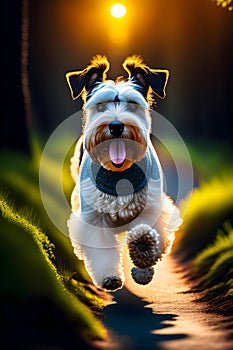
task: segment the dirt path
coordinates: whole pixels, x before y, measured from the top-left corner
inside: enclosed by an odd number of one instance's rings
[[[204,304],[194,302],[196,295],[184,292],[190,290],[178,269],[178,267],[172,257],[168,255],[161,262],[157,264],[153,280],[148,286],[138,286],[132,279],[130,275],[131,263],[126,256],[124,265],[127,278],[123,289],[113,294],[115,304],[110,305],[105,308],[103,321],[105,325],[109,330],[109,343],[105,343],[102,349],[120,350],[157,349],[174,350],[210,350],[215,349],[228,350],[233,349],[233,336],[231,331],[226,329],[227,325],[230,320],[213,314],[206,314],[204,311]]]

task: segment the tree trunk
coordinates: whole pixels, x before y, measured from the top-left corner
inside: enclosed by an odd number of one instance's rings
[[[28,125],[27,125],[24,99],[22,87],[22,23],[22,8],[23,0],[21,1],[5,1],[3,6],[2,19],[1,21],[3,26],[2,31],[4,35],[3,42],[3,49],[1,53],[2,59],[2,63],[1,67],[2,71],[2,88],[1,92],[2,96],[1,110],[1,135],[0,142],[1,148],[8,149],[12,149],[26,153],[30,153]]]

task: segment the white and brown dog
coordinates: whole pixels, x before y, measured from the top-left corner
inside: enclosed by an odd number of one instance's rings
[[[95,285],[106,290],[113,291],[122,287],[124,280],[124,274],[122,264],[122,250],[125,242],[128,247],[129,254],[135,266],[132,270],[132,277],[138,284],[146,284],[151,281],[154,273],[153,266],[166,253],[171,242],[171,238],[182,222],[178,209],[163,191],[163,179],[161,167],[156,153],[150,139],[151,125],[150,107],[153,101],[152,94],[154,93],[161,98],[165,98],[165,89],[169,74],[167,70],[151,69],[144,64],[140,56],[128,57],[122,65],[129,75],[128,79],[118,78],[115,82],[111,80],[106,80],[106,73],[109,68],[109,63],[106,57],[97,55],[83,71],[68,72],[66,76],[73,100],[78,98],[81,93],[84,102],[83,115],[83,134],[77,143],[74,155],[71,161],[71,173],[76,185],[71,196],[72,213],[68,221],[69,234],[75,253],[79,259],[84,260],[85,266]]]

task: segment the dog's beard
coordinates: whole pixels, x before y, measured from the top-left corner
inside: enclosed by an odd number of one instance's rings
[[[110,132],[107,124],[103,124],[98,126],[95,130],[93,130],[85,136],[85,147],[94,162],[98,163],[108,170],[115,171],[123,171],[131,167],[133,163],[139,162],[144,156],[146,152],[147,146],[147,142],[146,135],[140,128],[135,125],[125,125],[124,130],[122,134],[119,138],[114,138]]]

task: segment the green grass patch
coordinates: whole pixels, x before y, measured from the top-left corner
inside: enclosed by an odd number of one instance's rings
[[[39,182],[39,170],[42,151],[37,138],[32,138],[32,145],[33,151],[30,157],[23,154],[7,150],[0,152],[1,171],[0,176],[1,212],[1,241],[0,250],[1,302],[3,313],[9,319],[8,329],[15,318],[15,331],[17,327],[17,321],[25,322],[24,328],[19,327],[20,331],[16,334],[15,338],[22,338],[26,330],[30,333],[43,331],[50,337],[53,328],[53,341],[57,335],[61,342],[52,341],[52,346],[58,347],[71,338],[75,341],[78,335],[80,348],[82,348],[80,341],[86,343],[87,339],[104,338],[106,331],[96,317],[102,310],[105,304],[94,289],[88,287],[91,280],[86,271],[83,262],[78,260],[73,251],[69,237],[60,231],[49,218],[41,200]],[[69,150],[60,168],[61,150],[63,145],[61,141],[58,146],[46,160],[46,165],[43,169],[46,189],[46,195],[58,217],[65,225],[70,212],[65,212],[57,194],[56,176],[59,171],[61,177],[65,195],[68,202],[73,185],[69,170],[69,159],[73,150]],[[39,341],[32,341],[32,345],[39,344]],[[29,337],[25,335],[25,343]]]
[[[192,265],[193,267],[193,275],[198,278],[198,287],[205,292],[203,294],[205,300],[210,300],[221,295],[222,300],[230,299],[232,304],[233,290],[233,229],[229,221],[224,224],[224,229],[218,231],[216,238],[213,243],[206,247],[194,260]]]
[[[224,222],[224,230],[218,230],[216,237],[213,243],[209,245],[195,258],[193,266],[195,271],[200,275],[208,275],[213,272],[220,263],[221,266],[221,259],[224,263],[224,260],[233,253],[233,230],[230,222]],[[219,259],[224,253],[225,258]],[[233,264],[232,267],[233,269]]]
[[[107,304],[100,298],[96,295],[95,295],[89,290],[88,290],[86,285],[78,281],[71,276],[67,275],[66,275],[63,280],[65,285],[69,291],[79,298],[79,299],[93,310],[97,312]]]
[[[65,270],[71,273],[77,270],[80,280],[90,282],[90,279],[84,267],[83,263],[79,261],[74,254],[69,238],[57,228],[48,216],[41,199],[39,184],[39,168],[41,153],[37,142],[36,147],[32,157],[31,157],[11,151],[4,151],[0,152],[1,171],[0,174],[0,192],[12,202],[17,209],[24,213],[30,213],[30,219],[37,225],[42,228],[51,241],[55,244],[54,252],[56,265],[61,271]],[[56,159],[48,159],[45,170],[46,185],[47,193],[46,191],[47,198],[58,218],[66,225],[66,221],[70,213],[64,211],[64,209],[56,195],[57,189],[53,174],[59,171],[57,164]],[[66,184],[66,191],[71,190],[73,183],[69,173],[69,167],[67,163],[68,170],[64,171],[63,176],[63,180]]]
[[[105,329],[102,325],[94,316],[88,307],[83,304],[77,297],[68,290],[63,282],[63,279],[58,272],[52,261],[53,257],[54,246],[40,229],[34,225],[24,216],[7,203],[8,202],[2,197],[0,198],[1,224],[0,235],[1,239],[0,252],[0,276],[1,278],[0,301],[3,319],[6,327],[9,321],[12,331],[15,323],[19,329],[29,326],[34,325],[33,331],[37,332],[36,327],[39,327],[44,336],[49,337],[50,329],[55,332],[54,325],[60,330],[69,331],[75,339],[76,336],[84,342],[91,339],[103,339],[106,335]],[[25,345],[29,344],[25,339]],[[97,305],[97,299],[94,304]]]
[[[209,306],[209,310],[227,315],[233,312],[233,230],[232,226],[233,214],[233,172],[229,170],[218,176],[202,183],[199,188],[194,189],[192,196],[181,227],[177,233],[174,245],[174,252],[183,263],[189,259],[189,265],[188,275],[192,283],[192,289],[200,292],[200,300],[207,301]],[[185,200],[180,204],[181,210],[185,207]]]
[[[212,179],[201,184],[200,188],[194,189],[188,208],[185,214],[183,223],[179,231],[176,235],[175,246],[175,250],[180,252],[189,257],[194,257],[215,239],[218,228],[220,228],[225,221],[232,218],[233,208],[233,178],[232,173],[226,173],[220,177]],[[182,213],[182,207],[185,207],[185,200],[180,205]]]

